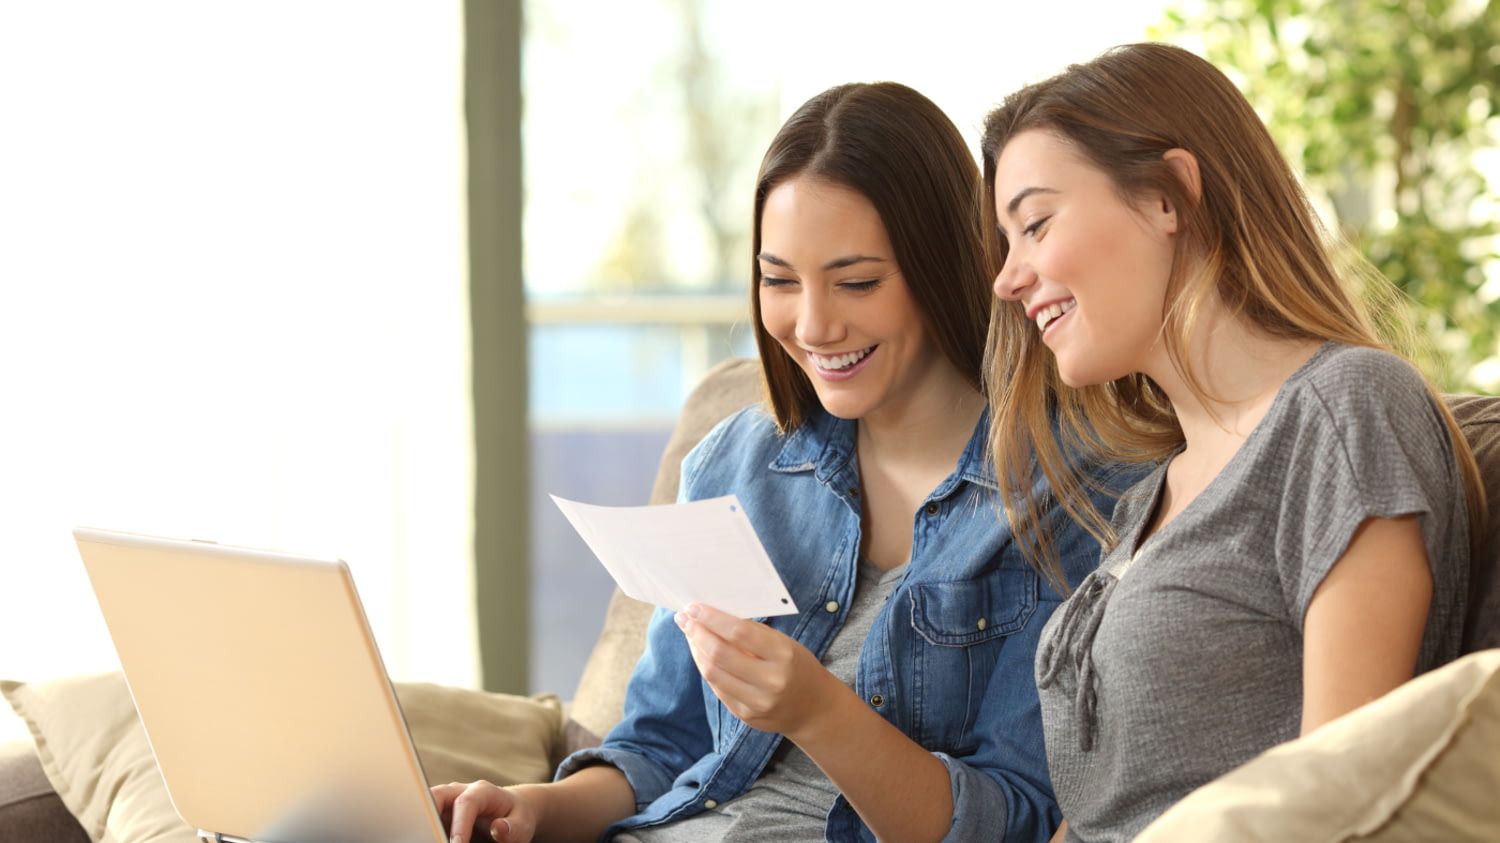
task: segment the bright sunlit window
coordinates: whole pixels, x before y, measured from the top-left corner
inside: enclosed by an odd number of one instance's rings
[[[174,0],[7,4],[0,13],[0,148],[0,396],[0,677],[33,680],[115,667],[114,655],[69,533],[77,524],[343,557],[349,563],[391,675],[470,685],[477,681],[470,585],[470,463],[463,211],[460,5],[427,2],[219,4]]]

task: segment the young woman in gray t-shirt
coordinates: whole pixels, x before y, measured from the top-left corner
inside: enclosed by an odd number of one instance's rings
[[[1009,96],[986,120],[983,149],[990,229],[999,233],[1003,265],[993,285],[1003,305],[991,331],[993,447],[1018,535],[1030,535],[1039,565],[1047,568],[1047,524],[1038,517],[1025,455],[1030,453],[1075,517],[1095,529],[1107,548],[1100,568],[1077,589],[1044,630],[1036,661],[1050,771],[1071,840],[1128,840],[1185,794],[1278,743],[1295,738],[1457,655],[1472,528],[1483,518],[1483,495],[1468,447],[1430,386],[1406,360],[1387,350],[1325,246],[1326,238],[1296,178],[1248,102],[1218,69],[1187,51],[1158,43],[1122,46]],[[1108,457],[1161,463],[1121,500],[1110,522],[1089,506],[1068,454],[1081,444]],[[1382,291],[1389,283],[1366,271],[1362,289]]]

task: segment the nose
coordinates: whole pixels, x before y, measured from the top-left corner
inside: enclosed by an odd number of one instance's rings
[[[800,298],[800,304],[797,316],[796,335],[798,342],[805,348],[815,348],[842,341],[844,332],[842,322],[839,318],[836,304],[827,292],[815,289],[807,289]]]
[[[1024,261],[1018,258],[1016,250],[1012,249],[1006,256],[1005,261],[993,282],[993,292],[996,297],[1003,300],[1020,300],[1027,289],[1035,283],[1036,273],[1028,267]]]

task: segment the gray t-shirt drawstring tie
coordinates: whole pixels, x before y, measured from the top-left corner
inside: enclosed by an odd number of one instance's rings
[[[1092,653],[1094,640],[1104,615],[1104,610],[1117,582],[1117,578],[1102,570],[1095,570],[1081,583],[1074,597],[1061,608],[1056,635],[1045,641],[1039,657],[1041,665],[1038,688],[1049,689],[1061,679],[1063,691],[1072,693],[1075,724],[1081,752],[1092,751],[1096,722],[1097,693],[1094,682]]]

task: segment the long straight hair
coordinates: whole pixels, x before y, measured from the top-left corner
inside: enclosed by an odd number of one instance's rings
[[[1169,355],[1196,396],[1210,398],[1184,349],[1191,346],[1200,315],[1214,298],[1271,337],[1322,340],[1393,350],[1380,334],[1395,323],[1385,317],[1400,299],[1395,287],[1364,261],[1347,261],[1348,283],[1333,259],[1333,243],[1288,163],[1248,101],[1219,69],[1189,51],[1161,43],[1122,45],[1012,94],[986,118],[981,146],[986,199],[983,204],[986,237],[1001,257],[1005,254],[994,197],[997,160],[1008,142],[1021,132],[1041,128],[1066,139],[1077,153],[1108,176],[1123,201],[1159,192],[1178,210],[1179,224],[1163,319],[1163,339]],[[1076,453],[1127,461],[1156,461],[1181,447],[1184,437],[1168,398],[1148,376],[1137,373],[1102,384],[1073,389],[1061,381],[1054,360],[1016,302],[1000,305],[987,344],[987,368],[1008,374],[991,380],[991,450],[1002,467],[1005,507],[1034,562],[1052,577],[1058,569],[1037,501],[1029,494],[1038,465],[1066,509],[1109,548],[1118,540],[1088,497]],[[1484,490],[1465,438],[1436,391],[1432,393],[1445,416],[1467,492],[1471,537],[1480,536],[1485,517]],[[1178,147],[1197,157],[1202,192],[1195,198],[1163,156]]]
[[[978,167],[959,130],[933,102],[910,87],[890,82],[844,84],[827,90],[807,101],[785,123],[770,144],[761,165],[754,201],[751,301],[767,402],[782,432],[798,428],[819,403],[809,377],[763,327],[759,299],[762,214],[767,196],[776,186],[795,177],[812,177],[853,190],[870,200],[885,227],[898,265],[934,344],[977,391],[984,391],[984,345],[992,302],[989,290],[990,264],[980,226],[981,185]]]

